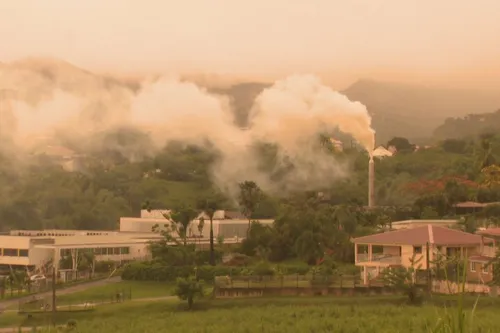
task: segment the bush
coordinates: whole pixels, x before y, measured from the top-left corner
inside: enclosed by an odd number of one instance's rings
[[[200,279],[212,282],[215,276],[240,275],[243,269],[229,267],[204,265],[196,267],[192,266],[165,266],[164,264],[152,262],[134,262],[125,266],[121,277],[124,280],[151,281],[163,281],[174,282],[179,277],[186,278],[191,275],[195,275]]]
[[[191,277],[185,278],[177,278],[175,293],[181,300],[186,300],[188,304],[188,309],[192,309],[193,303],[194,303],[194,299],[198,298],[202,298],[204,296],[203,289],[203,281],[198,281],[195,277]]]
[[[195,261],[196,265],[205,265],[210,263],[210,251],[196,251],[195,254]],[[218,263],[222,261],[223,252],[218,249],[214,249],[214,252],[215,262]]]
[[[96,261],[94,270],[96,274],[97,273],[108,273],[110,272],[116,267],[117,263],[117,262],[111,260],[107,260],[105,261]]]
[[[252,259],[248,256],[244,254],[239,253],[235,253],[232,257],[228,262],[224,263],[224,265],[229,266],[235,266],[240,267],[247,266],[250,264],[251,260]]]
[[[191,266],[168,266],[162,263],[152,261],[150,262],[133,262],[126,265],[123,269],[121,276],[123,280],[150,281],[159,281],[174,282],[179,277],[186,278],[192,275],[196,275],[200,279],[208,282],[213,281],[216,276],[238,276],[243,275],[266,276],[274,275],[276,272],[276,268],[267,262],[262,262],[253,267],[209,266],[211,265]],[[295,274],[304,275],[308,273],[309,267],[305,265],[280,265],[279,270],[291,275]]]
[[[253,270],[253,275],[260,276],[271,276],[275,274],[275,270],[274,269],[268,262],[262,261],[255,266]]]
[[[291,275],[295,274],[302,275],[306,275],[310,270],[310,266],[305,263],[299,263],[301,264],[289,265],[280,265],[286,272],[286,273]]]

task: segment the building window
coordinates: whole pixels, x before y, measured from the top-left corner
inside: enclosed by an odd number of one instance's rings
[[[26,249],[20,249],[19,252],[19,256],[22,257],[28,257],[29,255],[29,251]]]
[[[489,273],[488,270],[488,266],[487,264],[483,264],[482,267],[482,272],[483,274],[487,274]]]
[[[472,272],[476,272],[476,264],[475,262],[471,262],[470,265],[470,271]]]
[[[414,246],[413,248],[414,254],[422,254],[422,246]]]
[[[122,247],[121,250],[121,254],[129,254],[130,252],[130,251],[129,247]]]
[[[16,249],[12,249],[6,248],[4,249],[3,250],[3,256],[7,256],[16,257],[18,256],[18,250]]]

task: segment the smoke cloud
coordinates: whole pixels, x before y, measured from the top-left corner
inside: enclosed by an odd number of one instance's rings
[[[62,62],[44,59],[30,59],[0,66],[0,90],[4,91],[0,98],[0,136],[9,137],[15,146],[28,150],[65,138],[80,143],[82,151],[91,151],[98,146],[118,149],[126,158],[139,159],[138,150],[145,154],[164,146],[166,142],[175,140],[198,145],[209,144],[220,152],[221,158],[213,168],[213,178],[217,185],[232,193],[237,187],[237,183],[246,180],[254,180],[266,191],[281,192],[322,188],[331,182],[347,175],[348,166],[337,161],[318,144],[318,134],[331,133],[337,129],[349,134],[369,152],[374,150],[374,132],[370,125],[371,119],[365,107],[322,84],[316,77],[308,75],[295,75],[277,82],[257,97],[249,114],[249,127],[236,127],[230,99],[226,96],[212,94],[196,84],[171,77],[146,80],[138,87],[116,80],[94,75]],[[149,135],[151,141],[129,147],[101,139],[103,133],[124,128],[134,129]],[[265,142],[277,148],[274,170],[264,170],[254,148],[259,143]],[[273,171],[288,170],[278,178],[272,176]]]

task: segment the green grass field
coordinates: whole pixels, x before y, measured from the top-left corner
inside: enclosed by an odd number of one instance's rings
[[[90,312],[70,313],[59,313],[57,320],[61,324],[73,319],[77,321],[79,333],[137,332],[152,333],[167,331],[175,333],[224,332],[326,332],[363,333],[367,332],[378,333],[422,333],[435,332],[433,329],[440,319],[446,321],[448,314],[454,317],[453,297],[442,297],[430,299],[424,306],[407,306],[404,298],[390,296],[383,297],[368,297],[344,298],[324,297],[292,298],[215,300],[198,303],[195,310],[189,312],[184,310],[185,305],[174,299],[147,303],[139,302],[129,302],[112,305],[103,305]],[[498,332],[500,321],[497,310],[500,303],[497,299],[481,298],[473,317],[471,314],[476,298],[468,297],[465,304],[468,318],[467,331],[448,330],[443,332],[455,333],[470,332]],[[5,317],[0,316],[0,325],[5,326],[21,322],[26,317],[10,314]],[[49,316],[36,315],[31,319],[31,324],[43,325],[51,321]],[[442,306],[445,302],[449,302],[448,307]]]
[[[168,296],[172,295],[174,288],[172,284],[156,282],[119,281],[119,282],[105,285],[88,289],[84,291],[60,296],[56,299],[62,304],[106,301],[115,297],[117,292],[123,292],[126,296],[130,294],[132,299],[145,298],[151,298]]]

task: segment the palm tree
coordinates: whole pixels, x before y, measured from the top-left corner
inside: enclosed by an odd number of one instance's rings
[[[225,200],[219,192],[215,191],[205,198],[199,200],[198,204],[198,208],[204,213],[209,220],[210,224],[210,265],[215,265],[214,239],[213,225],[213,221],[216,211],[220,209]]]
[[[239,184],[240,191],[239,196],[239,203],[242,214],[248,219],[247,237],[250,230],[251,224],[251,219],[253,214],[257,208],[262,198],[262,191],[255,182],[251,181],[246,181]]]
[[[188,205],[180,205],[169,214],[170,219],[176,224],[179,235],[183,240],[183,244],[187,246],[187,237],[189,226],[194,219],[198,216],[198,211]]]

